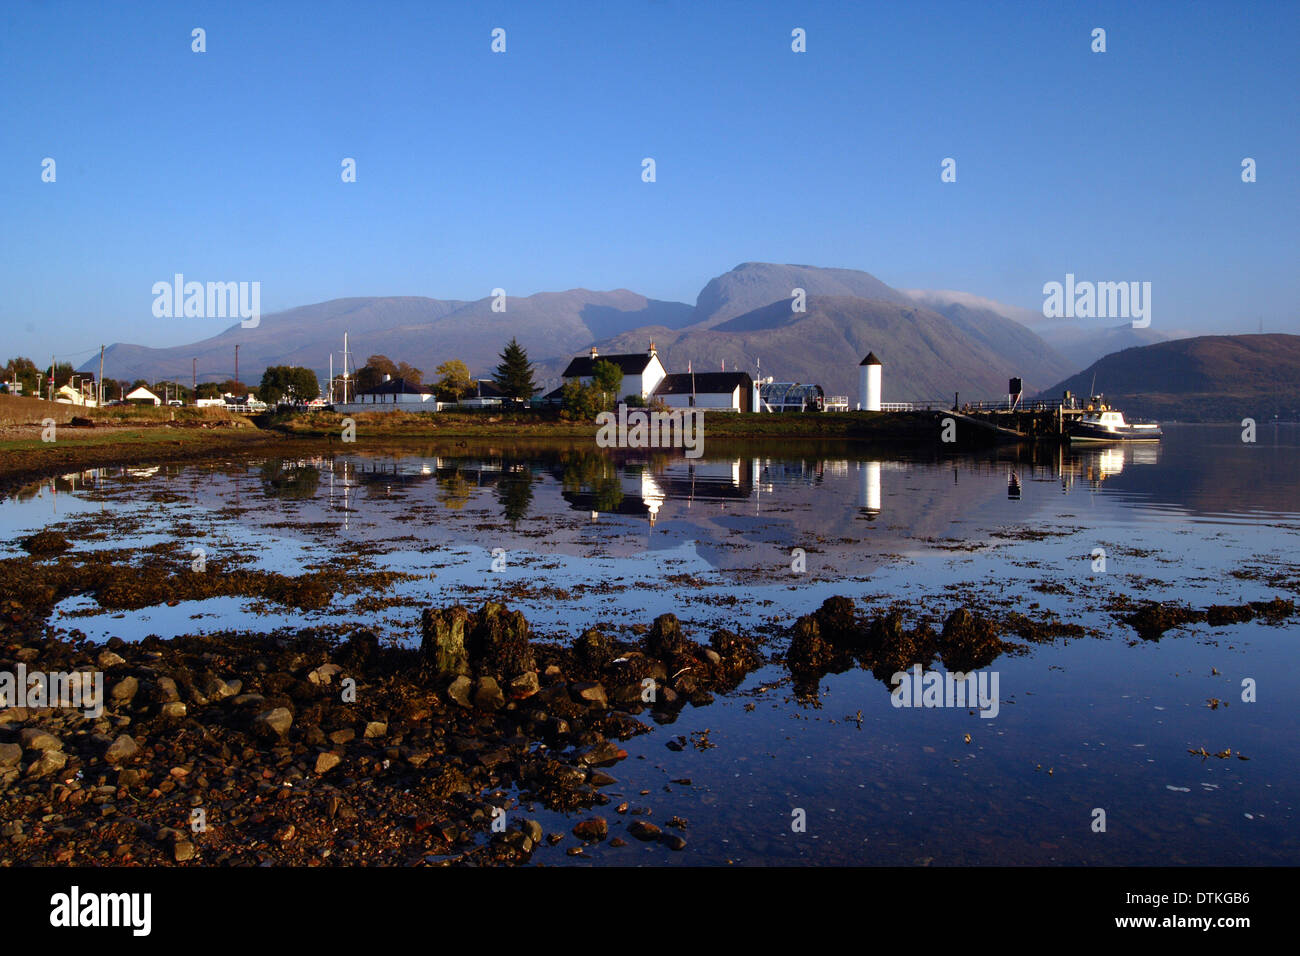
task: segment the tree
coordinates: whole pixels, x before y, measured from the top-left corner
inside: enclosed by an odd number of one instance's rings
[[[196,397],[200,399],[212,399],[221,397],[221,389],[219,383],[205,383],[199,384],[197,388]]]
[[[31,396],[37,393],[41,379],[40,372],[30,358],[22,357],[14,357],[7,362],[0,377],[7,383],[17,382],[21,386],[22,394]]]
[[[599,394],[600,411],[607,410],[613,407],[617,402],[618,395],[622,385],[623,373],[619,365],[603,360],[598,360],[593,366],[593,379],[591,385]]]
[[[467,365],[457,358],[441,363],[434,372],[440,377],[435,387],[439,401],[456,402],[474,387]]]
[[[519,401],[526,401],[531,399],[538,389],[533,377],[533,369],[523,348],[513,337],[500,355],[502,361],[493,375],[494,384],[502,391],[505,397]]]
[[[269,405],[285,401],[296,403],[306,402],[317,397],[319,393],[319,387],[314,371],[307,368],[292,366],[270,366],[264,372],[257,391],[260,399]]]
[[[594,404],[594,397],[591,389],[577,380],[570,380],[561,387],[561,394],[564,417],[582,420],[589,420],[595,416],[599,410]]]
[[[294,401],[304,403],[320,397],[320,387],[314,370],[306,367],[292,367],[289,379],[288,393]]]
[[[357,393],[371,389],[382,383],[384,375],[396,378],[399,374],[398,366],[385,355],[371,355],[367,360],[366,365],[356,371],[353,384],[349,398]]]
[[[561,391],[564,410],[568,418],[590,419],[602,411],[612,410],[617,404],[623,378],[622,370],[615,364],[601,359],[592,366],[592,382],[584,384],[576,379],[566,382]]]
[[[423,373],[421,369],[413,367],[403,361],[398,363],[396,378],[400,378],[413,385],[422,385]]]
[[[53,367],[54,390],[64,385],[70,384],[72,377],[75,373],[71,364],[64,362],[56,362]],[[50,368],[46,367],[43,371],[42,387],[48,394],[50,374]]]

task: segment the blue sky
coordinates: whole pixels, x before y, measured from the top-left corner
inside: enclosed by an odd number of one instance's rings
[[[748,259],[866,269],[895,287],[958,289],[1038,310],[1044,282],[1065,278],[1153,282],[1153,329],[1300,331],[1300,167],[1300,3],[765,3],[626,0],[616,3],[67,3],[9,0],[0,12],[0,353],[82,360],[103,341],[166,346],[202,339],[230,325],[227,319],[154,319],[151,286],[181,271],[188,279],[261,281],[263,313],[343,296],[406,295],[477,299],[502,286],[511,296],[571,288],[629,288],[653,297],[691,301],[706,280]],[[492,28],[507,29],[507,53],[490,52]],[[1092,28],[1107,29],[1107,53],[1090,52]],[[340,181],[342,158],[357,159],[357,183]],[[957,183],[939,181],[944,157],[957,159]],[[807,30],[807,53],[790,51],[792,28]],[[1241,182],[1242,158],[1257,160],[1258,182]],[[642,157],[657,160],[657,182],[641,182]],[[207,53],[191,52],[192,28],[206,29]],[[56,159],[57,182],[41,182],[42,158]]]

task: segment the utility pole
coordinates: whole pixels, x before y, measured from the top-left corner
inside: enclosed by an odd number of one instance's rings
[[[237,389],[239,381],[238,368],[238,358],[239,344],[235,344],[235,362],[234,381]]]
[[[197,402],[197,358],[192,358],[192,389],[194,402]]]
[[[100,361],[99,366],[99,371],[97,379],[97,386],[98,396],[96,406],[103,407],[103,375],[104,353],[104,346],[101,345]]]
[[[52,353],[51,366],[51,370],[49,380],[49,401],[53,402],[53,391],[55,371],[55,358]]]

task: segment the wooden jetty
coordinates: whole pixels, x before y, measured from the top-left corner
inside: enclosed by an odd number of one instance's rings
[[[1027,402],[979,402],[956,404],[941,401],[927,402],[882,404],[883,411],[931,411],[938,419],[949,418],[978,430],[989,438],[1011,441],[1068,441],[1068,427],[1071,422],[1085,414],[1086,409],[1074,403],[1066,403],[1059,400],[1045,401],[1034,400]]]

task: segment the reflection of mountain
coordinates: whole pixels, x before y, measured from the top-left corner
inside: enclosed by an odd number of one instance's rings
[[[753,456],[692,460],[664,455],[614,456],[591,450],[558,449],[532,456],[444,456],[366,452],[278,464],[248,475],[256,482],[243,520],[259,523],[281,522],[284,513],[255,505],[277,496],[258,477],[320,474],[316,494],[295,499],[294,515],[307,528],[319,522],[369,542],[416,537],[441,545],[517,549],[543,554],[621,557],[688,549],[716,569],[778,572],[789,567],[792,548],[806,549],[809,575],[861,576],[928,541],[965,540],[975,529],[1026,524],[1067,495],[1100,492],[1120,499],[1137,498],[1205,512],[1295,511],[1294,475],[1299,429],[1291,429],[1285,446],[1276,437],[1282,430],[1264,429],[1256,446],[1241,444],[1240,429],[1174,426],[1160,445],[1075,448],[1057,445],[943,459],[929,454],[875,461],[823,455],[776,458]],[[222,497],[219,474],[195,483],[172,482],[179,492],[205,500]]]
[[[613,505],[604,508],[590,486],[566,487],[562,495],[574,511],[590,512],[595,522],[602,514],[645,521],[646,543],[651,550],[669,550],[690,541],[698,555],[719,569],[788,567],[791,548],[800,547],[819,555],[815,562],[822,571],[861,572],[878,565],[884,552],[902,547],[908,539],[945,536],[955,520],[977,514],[984,505],[1005,496],[1005,468],[968,460],[952,463],[952,480],[934,481],[933,470],[907,461],[735,458],[722,460],[629,462],[601,480],[615,481],[620,493]],[[960,481],[966,471],[976,471],[973,482]],[[983,473],[997,474],[997,482],[983,481]],[[950,493],[953,482],[959,485],[959,494]]]

